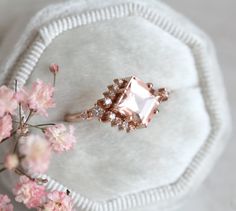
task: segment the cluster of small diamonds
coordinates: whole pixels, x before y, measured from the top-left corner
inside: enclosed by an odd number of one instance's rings
[[[127,78],[122,79],[115,79],[113,84],[106,87],[109,89],[103,93],[104,97],[104,98],[98,100],[94,107],[93,108],[93,112],[98,119],[103,122],[111,122],[111,126],[118,126],[119,131],[120,130],[125,130],[128,132],[135,129],[138,126],[133,121],[129,120],[129,117],[122,115],[118,112],[116,112],[114,108],[119,98],[124,92],[127,85],[130,79],[131,78]]]

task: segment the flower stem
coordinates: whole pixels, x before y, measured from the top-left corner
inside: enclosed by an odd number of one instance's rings
[[[31,109],[28,116],[25,121],[24,124],[27,123],[34,113],[35,112]]]
[[[54,123],[50,123],[42,124],[34,125],[27,123],[28,126],[36,128],[41,130],[45,129],[42,127],[46,126],[50,126],[55,125]]]
[[[22,107],[20,102],[19,104],[19,112],[18,110],[19,114],[20,122],[19,121],[20,127],[22,127],[22,119],[23,121],[22,116]]]
[[[15,80],[15,88],[14,86],[15,90],[13,91],[17,92],[18,82],[19,81]]]
[[[27,177],[31,180],[34,181],[34,178],[33,178],[20,169],[18,168],[16,168],[15,171],[18,175],[23,175]]]
[[[9,137],[3,139],[0,143],[1,144],[6,141],[13,136],[16,132],[17,131],[13,131]]]
[[[7,169],[5,167],[0,169],[0,173],[1,173]]]
[[[45,183],[49,182],[48,181],[47,179],[37,178],[33,178],[29,175],[25,173],[25,172],[18,168],[16,170],[15,168],[15,173],[19,175],[23,175],[29,178],[29,179],[38,183],[42,183],[40,184]]]
[[[41,127],[48,126],[52,126],[56,124],[54,123],[46,123],[42,124],[34,125],[28,123],[24,123],[24,124],[29,126],[32,127],[42,130],[45,129]],[[17,121],[14,120],[15,123],[19,123],[21,122]]]
[[[13,150],[13,153],[15,153],[17,149],[19,138],[22,136],[18,137],[18,138],[15,143]]]
[[[44,129],[36,125],[27,124],[28,126],[42,130]]]
[[[54,123],[44,123],[46,124],[41,124],[35,125],[40,127],[43,126],[52,126],[56,124]]]
[[[53,76],[53,85],[55,88],[56,82],[56,73],[54,73]]]
[[[52,126],[56,124],[54,123],[46,123],[34,125],[27,123],[25,124],[32,127],[37,127],[48,126]],[[12,122],[19,123],[21,122],[15,120]]]

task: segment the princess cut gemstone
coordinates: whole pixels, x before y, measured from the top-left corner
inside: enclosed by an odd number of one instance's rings
[[[150,89],[146,83],[136,77],[133,76],[128,79],[125,80],[128,82],[125,88],[123,93],[119,98],[114,109],[118,112],[123,115],[127,116],[133,121],[138,124],[145,126],[147,126],[155,114],[159,105],[159,103],[155,96],[150,92]]]

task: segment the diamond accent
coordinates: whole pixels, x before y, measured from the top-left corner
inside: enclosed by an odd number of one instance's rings
[[[105,98],[104,100],[104,104],[107,105],[111,105],[112,104],[112,100],[109,98]]]
[[[103,115],[104,111],[103,109],[96,104],[92,110],[92,114],[97,117],[101,117]]]
[[[126,121],[125,120],[122,124],[122,126],[124,129],[128,129],[129,127],[129,123]]]
[[[114,113],[110,113],[109,116],[110,120],[113,121],[115,120],[116,116]]]

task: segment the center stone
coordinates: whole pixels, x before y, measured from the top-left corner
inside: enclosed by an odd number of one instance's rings
[[[136,77],[132,76],[128,82],[128,83],[123,93],[119,99],[116,105],[116,110],[120,113],[127,116],[132,117],[135,122],[145,126],[147,126],[155,114],[157,110],[159,103],[156,99],[156,98],[150,91],[150,89],[146,83]]]

